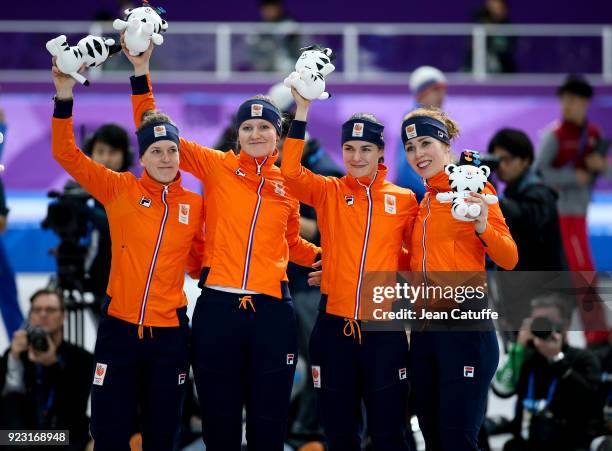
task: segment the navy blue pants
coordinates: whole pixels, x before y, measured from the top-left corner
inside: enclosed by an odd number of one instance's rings
[[[145,327],[143,337],[139,339],[138,326],[110,316],[102,316],[99,326],[94,357],[96,362],[92,388],[91,409],[91,432],[95,442],[95,451],[129,451],[129,437],[142,426],[143,450],[172,451],[179,436],[186,380],[189,375],[189,328],[185,314],[181,309],[181,327]]]
[[[249,451],[275,451],[282,450],[287,431],[287,425],[291,392],[297,359],[297,335],[296,320],[292,302],[263,295],[251,295],[252,303],[246,303],[241,306],[240,295],[204,288],[197,302],[193,316],[192,349],[192,362],[202,417],[202,435],[207,451],[240,451],[242,439],[242,409],[246,407],[246,435]]]
[[[409,352],[406,334],[402,331],[362,331],[361,345],[357,336],[345,336],[344,329],[346,322],[344,318],[320,312],[310,340],[311,363],[320,419],[328,444],[329,451],[361,451],[362,417],[362,399],[365,405],[367,424],[375,451],[405,451],[409,449],[405,437],[407,417],[408,375]]]
[[[484,419],[489,387],[497,367],[499,358],[499,350],[495,331],[417,331],[411,333],[411,369],[414,406],[428,451],[471,451],[478,450],[478,433]]]

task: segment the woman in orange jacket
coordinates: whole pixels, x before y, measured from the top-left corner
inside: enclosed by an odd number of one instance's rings
[[[406,418],[408,349],[407,337],[403,329],[394,331],[361,331],[362,320],[375,319],[370,308],[372,300],[367,298],[373,284],[386,284],[386,277],[369,279],[372,272],[385,272],[394,276],[399,269],[399,259],[403,243],[410,244],[413,224],[418,209],[415,193],[386,181],[387,168],[379,162],[384,154],[383,126],[372,114],[362,113],[355,115],[342,125],[342,155],[348,175],[341,178],[320,176],[301,166],[307,115],[310,103],[293,90],[297,110],[283,150],[281,170],[289,187],[301,201],[316,209],[323,253],[322,296],[319,315],[311,336],[310,348],[313,380],[317,395],[320,417],[330,451],[345,450],[357,451],[361,449],[361,402],[365,402],[369,432],[375,449],[382,451],[408,450],[405,435]]]
[[[172,450],[179,433],[186,378],[189,370],[189,330],[186,312],[187,299],[183,291],[184,274],[186,270],[197,278],[203,248],[202,197],[182,188],[179,171],[180,146],[177,128],[166,115],[159,113],[148,115],[137,130],[140,160],[144,170],[141,179],[128,172],[114,172],[95,162],[78,149],[75,143],[72,115],[74,78],[61,73],[54,65],[52,72],[57,93],[52,123],[52,155],[75,180],[105,207],[109,221],[112,245],[112,261],[106,299],[98,330],[95,352],[96,365],[92,388],[92,409],[91,431],[97,451],[129,450],[130,436],[136,428],[137,408],[141,408],[143,446],[145,450]]]
[[[418,109],[405,116],[401,130],[408,163],[425,180],[427,192],[421,203],[412,236],[410,263],[412,274],[426,286],[441,280],[451,281],[453,290],[466,279],[470,287],[475,279],[483,290],[485,280],[485,254],[504,269],[512,269],[518,261],[518,253],[498,204],[488,205],[483,195],[496,193],[488,181],[481,193],[474,192],[466,202],[480,205],[480,213],[469,221],[457,221],[451,214],[451,204],[436,201],[436,193],[451,191],[448,175],[444,167],[451,163],[450,142],[458,133],[458,125],[439,110]],[[459,451],[478,450],[477,437],[484,418],[488,389],[498,363],[499,351],[493,324],[487,313],[477,314],[478,307],[487,307],[478,296],[457,306],[463,300],[456,296],[450,302],[455,306],[438,308],[450,314],[451,321],[443,321],[435,329],[429,321],[421,321],[411,332],[411,367],[416,412],[428,449],[438,451]],[[436,300],[425,298],[419,317],[426,308],[433,314],[436,309]],[[475,152],[465,151],[461,158],[472,164],[479,163]],[[462,312],[471,320],[461,319]]]
[[[242,103],[236,113],[240,154],[211,149],[181,138],[181,168],[192,173],[203,182],[206,199],[206,241],[200,283],[202,291],[194,311],[192,333],[192,362],[202,415],[202,435],[207,451],[239,451],[242,443],[242,408],[246,405],[247,417],[246,434],[249,450],[273,451],[282,450],[286,433],[290,396],[297,359],[297,331],[296,320],[287,284],[286,268],[289,260],[308,267],[314,263],[321,249],[299,238],[299,204],[285,185],[280,170],[274,163],[277,159],[282,119],[279,109],[267,97],[257,96]],[[147,73],[152,47],[140,57],[127,56],[135,67],[135,75],[131,80],[135,123],[139,124],[143,113],[156,107]]]

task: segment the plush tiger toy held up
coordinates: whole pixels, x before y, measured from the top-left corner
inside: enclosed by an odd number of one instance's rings
[[[124,41],[130,55],[137,56],[144,52],[149,46],[151,41],[156,45],[161,45],[165,38],[160,34],[168,29],[168,23],[161,18],[160,14],[166,12],[162,7],[154,8],[145,3],[142,7],[125,9],[125,20],[117,19],[113,22],[113,28],[119,31],[125,30]]]
[[[321,99],[328,99],[331,95],[325,91],[325,77],[335,70],[335,66],[331,62],[335,57],[331,49],[315,45],[300,49],[303,51],[295,66],[295,71],[290,74],[284,81],[285,86],[296,89],[301,96],[308,100]]]
[[[56,57],[56,67],[63,73],[71,76],[80,83],[88,86],[89,82],[83,75],[78,72],[84,64],[88,67],[96,67],[102,64],[111,55],[121,50],[121,46],[115,46],[115,40],[104,38],[89,35],[79,41],[78,45],[70,47],[64,34],[46,42],[46,47],[50,54]]]
[[[481,164],[480,155],[477,151],[465,150],[461,155],[459,165],[451,164],[445,167],[446,174],[449,175],[449,181],[452,191],[440,193],[436,194],[436,199],[442,203],[447,203],[452,202],[451,213],[454,218],[460,221],[474,221],[476,217],[480,215],[481,211],[480,205],[466,202],[466,198],[471,197],[470,192],[482,193],[486,185],[490,171],[489,167]],[[494,204],[498,202],[497,196],[490,194],[484,194],[486,204]]]

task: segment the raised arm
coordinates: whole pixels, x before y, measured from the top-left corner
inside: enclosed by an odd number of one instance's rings
[[[315,174],[301,165],[303,153],[304,143],[306,127],[306,123],[310,102],[299,95],[295,89],[291,90],[297,106],[296,113],[288,134],[283,146],[283,154],[281,164],[281,171],[292,193],[299,201],[314,207],[317,207],[324,203],[326,196],[326,190],[327,178],[321,175]]]
[[[132,90],[132,102],[134,122],[137,129],[140,125],[145,112],[156,109],[156,107],[149,71],[149,63],[153,48],[152,42],[149,49],[139,56],[131,56],[125,47],[122,37],[122,44],[124,49],[124,53],[134,67],[134,75],[130,79]],[[206,183],[216,164],[222,160],[224,156],[223,152],[205,147],[180,137],[180,169],[191,173]]]
[[[75,82],[73,78],[60,72],[57,67],[53,66],[52,73],[56,91],[55,106],[52,121],[52,148],[53,156],[58,163],[89,193],[103,204],[107,204],[115,198],[127,181],[127,177],[134,177],[130,174],[121,174],[108,169],[85,155],[76,145],[74,136],[72,115],[73,99],[73,89]]]

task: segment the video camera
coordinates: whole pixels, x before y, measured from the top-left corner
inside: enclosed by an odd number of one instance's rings
[[[41,223],[43,229],[50,229],[61,239],[56,253],[58,284],[62,289],[71,290],[86,291],[85,280],[85,259],[87,248],[82,241],[87,237],[91,220],[91,207],[87,204],[91,197],[83,188],[74,181],[70,181],[66,185],[63,192],[52,191],[48,193],[48,197],[57,200],[49,204],[46,218]]]

